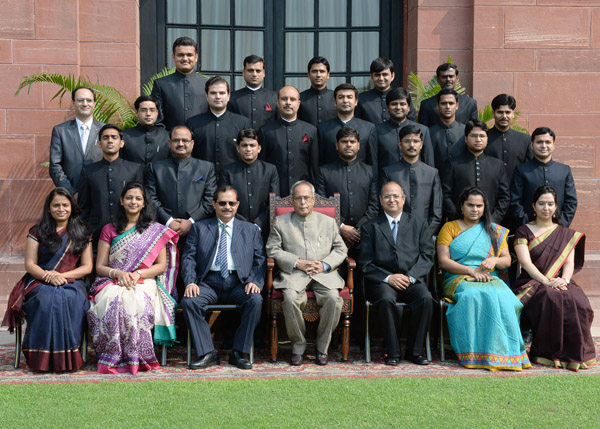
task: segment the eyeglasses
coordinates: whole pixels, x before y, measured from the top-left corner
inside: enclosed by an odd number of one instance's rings
[[[178,143],[182,143],[187,145],[187,144],[191,143],[192,140],[190,139],[186,139],[181,138],[177,139],[171,139],[170,141],[176,144]]]
[[[390,200],[395,199],[395,200],[399,199],[403,197],[403,195],[393,194],[386,194],[381,197],[385,200]]]
[[[88,103],[92,103],[94,100],[90,98],[77,98],[76,101],[78,103],[82,103],[86,102]]]
[[[234,207],[239,203],[236,201],[218,201],[217,204],[222,207],[229,206]]]
[[[311,196],[297,196],[293,197],[294,201],[299,202],[309,201],[313,199],[313,197]]]

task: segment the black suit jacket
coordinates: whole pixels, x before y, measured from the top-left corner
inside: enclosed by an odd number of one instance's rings
[[[211,216],[214,212],[212,201],[217,186],[213,163],[190,157],[181,160],[171,157],[149,164],[146,169],[145,180],[146,188],[149,198],[156,207],[158,220],[164,224],[171,218],[193,219],[198,221]]]
[[[233,223],[231,241],[231,254],[239,279],[244,285],[250,282],[254,283],[262,290],[266,271],[264,247],[259,227],[254,224],[236,219]],[[216,254],[219,239],[218,222],[217,218],[213,218],[194,223],[188,235],[185,248],[181,262],[181,270],[185,286],[193,283],[199,284],[203,282],[211,266]]]
[[[280,195],[285,196],[289,195],[291,185],[300,180],[308,180],[313,184],[317,174],[319,154],[317,133],[317,129],[312,125],[300,120],[289,122],[280,119],[268,123],[259,130],[259,139],[263,145],[259,156],[263,160],[276,166],[278,172],[280,184]]]
[[[269,193],[272,192],[278,194],[280,189],[278,174],[275,166],[257,159],[251,165],[239,160],[234,163],[227,165],[221,170],[219,184],[232,186],[238,193],[238,198],[240,202],[236,217],[242,220],[257,224],[266,234],[269,230]]]
[[[318,90],[312,87],[300,93],[300,99],[301,103],[298,112],[298,118],[317,127],[321,123],[337,117],[337,111],[334,102],[334,94],[332,90],[326,88],[322,90]]]
[[[399,184],[406,194],[406,198],[403,210],[415,217],[426,219],[432,230],[432,234],[436,234],[440,227],[442,215],[442,190],[438,170],[418,160],[415,164],[410,164],[403,159],[399,162],[388,166],[384,168],[381,184],[393,181]]]
[[[194,138],[194,146],[192,154],[193,157],[214,163],[218,175],[222,167],[238,160],[239,156],[237,150],[237,137],[239,132],[243,129],[250,128],[250,122],[247,117],[226,111],[218,117],[209,111],[203,114],[195,116],[189,119],[186,125],[192,130]]]
[[[251,128],[257,130],[267,123],[277,119],[277,93],[263,87],[254,91],[246,87],[244,87],[232,93],[228,105],[228,110],[234,113],[247,117],[250,121]]]
[[[497,223],[501,222],[508,209],[510,202],[509,186],[502,161],[484,154],[480,155],[477,160],[471,152],[467,151],[447,162],[442,171],[441,179],[444,203],[444,215],[451,220],[456,219],[460,209],[458,203],[460,195],[465,187],[477,186],[485,192],[488,200],[492,220]]]
[[[382,92],[374,88],[373,89],[360,93],[358,97],[358,105],[355,111],[355,115],[360,118],[376,124],[384,122],[390,119],[389,111],[387,110],[386,97],[392,88],[391,87],[388,91]],[[410,120],[416,120],[416,113],[410,99],[408,100],[410,108],[407,118]]]
[[[402,213],[398,227],[397,242],[394,243],[391,229],[386,216],[382,213],[361,227],[361,240],[359,264],[365,278],[369,282],[376,284],[382,283],[387,276],[394,274],[403,274],[413,277],[419,282],[425,283],[425,278],[433,265],[434,247],[430,229],[425,219],[416,218],[407,213]]]
[[[152,96],[156,99],[159,114],[157,122],[162,122],[169,131],[174,127],[178,125],[184,125],[188,119],[196,115],[204,113],[208,110],[208,105],[205,94],[205,84],[208,79],[200,74],[195,72],[185,76],[177,71],[175,73],[155,80],[153,84]]]
[[[511,193],[510,213],[517,225],[522,225],[533,219],[533,196],[537,187],[547,184],[553,187],[557,194],[557,205],[560,209],[563,226],[568,227],[574,218],[577,207],[577,195],[571,169],[568,165],[551,160],[547,163],[543,163],[535,159],[517,166],[514,172],[510,189]]]
[[[331,197],[336,192],[340,192],[340,202],[341,222],[358,228],[367,221],[377,215],[379,208],[378,202],[377,177],[375,168],[362,162],[357,159],[348,163],[339,158],[334,162],[320,167],[316,185],[316,192],[322,196]]]
[[[339,130],[345,126],[353,128],[359,133],[360,141],[360,146],[358,154],[358,160],[376,167],[377,159],[377,140],[375,126],[373,123],[354,117],[345,124],[337,117],[328,121],[321,123],[318,127],[320,158],[319,165],[323,165],[336,162],[339,157],[336,147],[337,140],[336,135]]]
[[[437,97],[433,96],[423,101],[420,106],[418,122],[426,126],[430,127],[436,124],[440,123],[439,111],[437,108]],[[478,112],[476,100],[466,95],[458,94],[458,99],[459,107],[456,113],[456,121],[465,124],[470,120],[478,119]]]
[[[123,131],[123,135],[124,145],[120,152],[120,157],[126,160],[146,165],[154,161],[165,159],[169,157],[170,151],[168,143],[169,139],[169,134],[163,124],[157,124],[156,126],[146,127],[140,125]]]
[[[94,241],[98,238],[103,226],[116,220],[120,204],[120,195],[126,183],[133,180],[143,183],[144,166],[118,157],[114,162],[109,162],[104,159],[100,161],[84,167],[78,187],[78,202],[82,210],[82,218],[88,222],[94,235]]]
[[[103,155],[101,149],[97,146],[98,134],[104,123],[94,120],[89,131],[86,149],[84,154],[81,143],[80,132],[75,119],[56,125],[52,131],[50,147],[50,152],[49,173],[55,185],[64,187],[69,190],[72,194],[76,193],[82,169],[85,165],[89,165],[102,159]]]
[[[467,151],[465,139],[465,125],[457,121],[449,125],[436,124],[430,128],[430,135],[434,156],[434,166],[441,172],[446,162],[457,156],[462,154]]]

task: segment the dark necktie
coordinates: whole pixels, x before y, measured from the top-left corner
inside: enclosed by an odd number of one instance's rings
[[[227,258],[227,225],[223,224],[219,222],[221,230],[217,254],[215,262],[219,266],[221,275],[225,279],[229,277],[228,263]]]

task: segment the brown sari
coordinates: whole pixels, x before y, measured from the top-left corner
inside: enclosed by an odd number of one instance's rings
[[[531,361],[543,365],[566,368],[572,370],[584,369],[596,363],[595,349],[590,330],[594,314],[588,299],[582,289],[572,280],[568,283],[566,291],[557,290],[533,280],[524,269],[512,288],[525,307],[522,316],[530,321],[534,335],[529,354]],[[571,252],[575,252],[575,274],[583,267],[584,259],[585,235],[558,225],[536,237],[527,226],[523,225],[515,231],[515,244],[527,244],[533,264],[549,279],[561,276],[563,266]]]

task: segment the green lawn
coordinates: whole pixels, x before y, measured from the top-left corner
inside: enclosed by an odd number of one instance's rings
[[[0,385],[0,426],[5,427],[43,427],[54,426],[77,427],[240,427],[466,427],[546,427],[600,427],[600,377],[587,376],[489,377],[467,378],[410,378],[235,380],[215,381],[124,382],[53,384]]]

